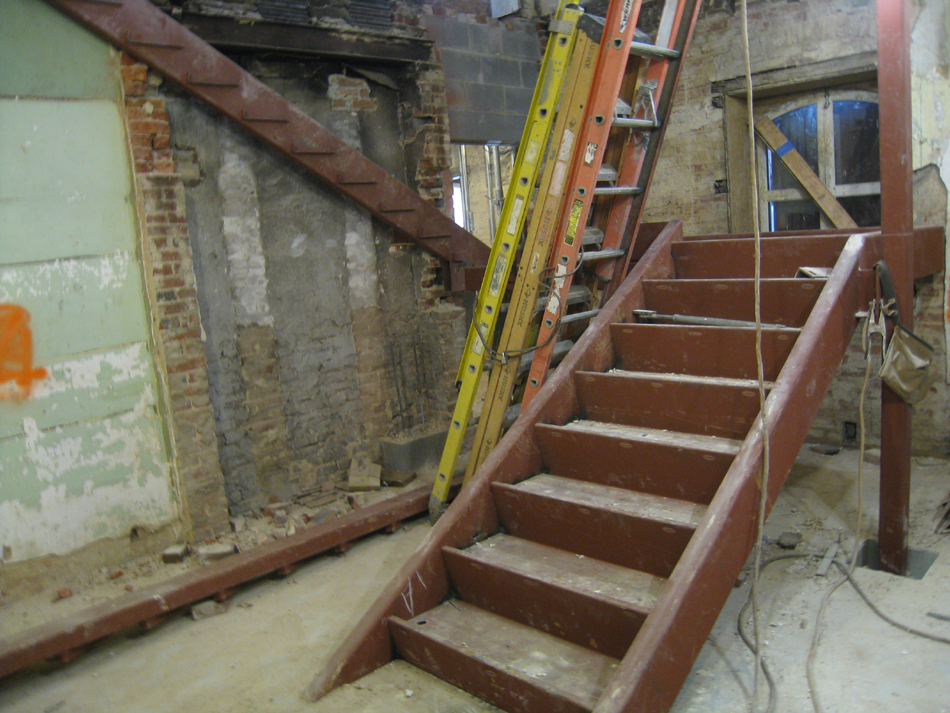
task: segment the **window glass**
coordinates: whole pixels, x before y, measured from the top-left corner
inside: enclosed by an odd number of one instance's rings
[[[880,180],[880,155],[878,105],[872,102],[860,101],[833,101],[836,185],[876,182]]]
[[[819,173],[818,127],[817,104],[809,104],[775,118],[774,123],[815,172]],[[767,153],[768,169],[768,190],[778,190],[790,188],[798,188],[800,184],[782,162],[776,153],[769,149]]]
[[[846,197],[839,197],[838,200],[841,205],[857,224],[862,227],[875,226],[881,226],[881,201],[879,193],[872,195],[866,195]]]
[[[821,215],[817,204],[810,200],[794,200],[792,201],[778,201],[769,203],[769,230],[774,231],[805,230],[817,229],[821,227]]]

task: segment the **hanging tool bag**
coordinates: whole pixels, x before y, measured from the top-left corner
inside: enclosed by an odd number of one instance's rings
[[[936,371],[933,367],[934,348],[915,334],[901,322],[895,287],[890,272],[884,261],[879,261],[877,266],[883,298],[883,312],[895,322],[891,337],[886,347],[880,374],[883,381],[908,404],[915,404],[924,397],[936,378]]]

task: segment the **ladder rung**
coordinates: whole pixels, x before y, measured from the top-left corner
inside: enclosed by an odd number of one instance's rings
[[[599,228],[595,226],[587,226],[584,231],[582,241],[582,246],[599,245],[603,242],[604,235],[603,231]]]
[[[598,172],[598,176],[597,180],[600,182],[608,182],[617,180],[618,173],[617,169],[608,164],[602,164]]]
[[[573,340],[563,340],[556,343],[552,354],[552,364],[562,360],[574,345]],[[523,376],[529,371],[533,360],[534,352],[531,352],[522,359],[518,369],[518,377]],[[521,405],[516,405],[518,409]],[[516,409],[515,414],[518,414]]]
[[[188,83],[194,85],[199,86],[222,87],[235,88],[240,86],[240,79],[233,79],[225,80],[212,78],[206,79],[197,79],[189,72],[187,76]]]
[[[623,117],[616,117],[613,122],[613,126],[621,128],[631,128],[645,130],[651,130],[658,127],[659,123],[648,119],[643,119]]]
[[[593,318],[601,311],[598,309],[570,314],[563,316],[560,320],[560,324],[566,324],[584,320]]]
[[[643,189],[636,186],[604,186],[602,187],[595,187],[593,191],[593,195],[611,195],[615,196],[622,195],[638,195],[643,193]]]
[[[133,45],[162,49],[183,50],[183,45],[153,40],[141,40],[132,37],[131,32],[126,31],[126,43]]]
[[[592,296],[590,289],[586,285],[581,284],[577,285],[572,285],[568,292],[568,296],[565,303],[565,307],[575,304],[589,302]],[[536,300],[535,312],[540,312],[545,308],[548,298],[548,294],[544,294]]]
[[[608,250],[603,250],[587,252],[582,253],[581,258],[581,262],[590,262],[608,259],[613,259],[625,256],[627,251],[619,249],[606,249]]]
[[[678,59],[680,55],[679,51],[667,48],[659,47],[653,44],[638,42],[631,42],[630,49],[630,53],[640,56],[649,58],[670,59]]]
[[[255,116],[250,114],[247,109],[243,109],[242,116],[243,120],[253,122],[258,122],[287,123],[290,119],[286,117],[279,117]]]

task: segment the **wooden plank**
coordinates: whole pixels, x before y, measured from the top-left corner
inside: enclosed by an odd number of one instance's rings
[[[600,484],[705,504],[712,499],[735,454],[687,443],[686,438],[674,443],[644,438],[638,430],[619,428],[602,428],[600,424],[588,422],[589,428],[567,427],[539,424],[536,431],[546,468],[554,474]]]
[[[592,709],[616,668],[617,660],[479,609],[460,601],[450,601],[409,621],[391,617],[390,624],[397,647],[402,657],[424,670],[506,710],[581,713]]]
[[[665,580],[650,575],[506,535],[497,535],[466,550],[447,548],[444,552],[453,587],[464,601],[504,617],[615,658],[622,658],[655,600]]]
[[[827,187],[814,172],[804,159],[777,127],[768,117],[763,115],[756,120],[755,125],[756,131],[774,151],[835,226],[841,228],[858,228],[857,224],[844,209]]]

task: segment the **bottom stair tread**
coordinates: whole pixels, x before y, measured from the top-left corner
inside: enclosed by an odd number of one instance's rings
[[[615,671],[619,661],[453,599],[408,621],[390,618],[391,627],[400,655],[411,663],[451,683],[507,709],[528,698],[552,711],[588,711],[593,708]],[[465,680],[474,677],[480,680],[475,686],[484,686],[484,690],[474,690]]]
[[[320,700],[300,710],[309,713],[339,713],[343,712],[376,713],[417,713],[426,712],[451,713],[505,713],[501,709],[433,676],[402,660],[395,660],[352,683],[348,684],[334,690]]]

